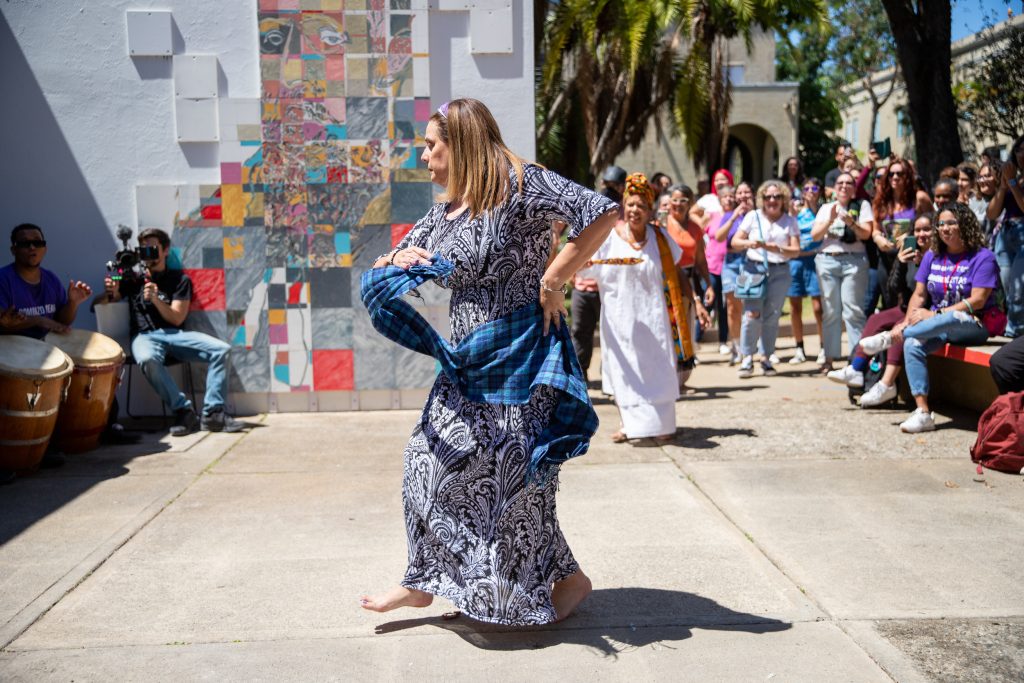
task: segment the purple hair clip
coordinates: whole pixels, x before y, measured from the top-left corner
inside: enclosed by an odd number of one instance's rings
[[[450,102],[445,102],[439,107],[437,111],[441,116],[442,118],[447,119],[448,117],[448,110]]]

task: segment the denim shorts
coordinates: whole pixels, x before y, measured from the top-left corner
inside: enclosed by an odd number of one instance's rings
[[[791,278],[791,283],[787,293],[787,297],[822,296],[815,268],[814,256],[791,259],[789,263]]]
[[[742,268],[745,258],[743,254],[735,254],[730,252],[726,256],[723,266],[721,275],[722,283],[722,290],[723,294],[735,292],[735,280]]]

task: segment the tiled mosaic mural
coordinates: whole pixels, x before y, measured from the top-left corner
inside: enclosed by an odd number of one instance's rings
[[[389,250],[429,208],[434,190],[420,161],[423,132],[431,111],[427,88],[427,0],[259,0],[259,42],[262,96],[259,100],[221,99],[219,105],[221,184],[213,186],[175,186],[173,197],[149,196],[139,188],[140,227],[146,213],[174,210],[174,252],[195,283],[195,297],[188,325],[227,340],[232,346],[232,392],[336,391],[425,387],[433,381],[434,362],[385,342],[373,331],[358,297],[359,276],[380,254]],[[428,317],[444,330],[445,307],[442,293],[425,291]]]

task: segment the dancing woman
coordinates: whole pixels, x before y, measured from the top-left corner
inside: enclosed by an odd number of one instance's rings
[[[401,607],[426,607],[435,595],[447,598],[473,619],[508,625],[544,624],[566,618],[589,593],[592,584],[576,562],[560,529],[556,514],[557,466],[540,478],[532,476],[533,457],[562,415],[564,393],[548,384],[535,384],[523,403],[470,400],[462,382],[443,371],[437,378],[404,453],[403,500],[408,542],[408,568],[398,588],[360,601],[365,609],[382,612]],[[524,341],[538,345],[549,334],[563,335],[576,374],[582,376],[562,320],[564,301],[563,286],[605,240],[617,218],[617,205],[604,197],[515,156],[503,142],[497,124],[487,107],[475,99],[458,99],[444,105],[428,120],[423,157],[434,183],[446,188],[444,200],[434,205],[394,250],[378,259],[370,276],[409,273],[441,263],[454,264],[454,270],[438,282],[451,289],[450,318],[453,345],[460,349],[481,330],[498,329],[516,315],[536,315],[535,336]],[[561,220],[569,225],[568,243],[549,264],[551,220]]]

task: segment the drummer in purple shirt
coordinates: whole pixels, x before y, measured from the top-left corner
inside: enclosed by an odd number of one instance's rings
[[[91,295],[92,289],[83,282],[71,280],[66,290],[56,274],[40,266],[47,252],[47,244],[41,228],[33,224],[26,223],[16,226],[11,233],[11,252],[14,257],[14,262],[0,269],[0,334],[15,334],[41,339],[50,331],[65,333],[74,321],[79,305]]]

